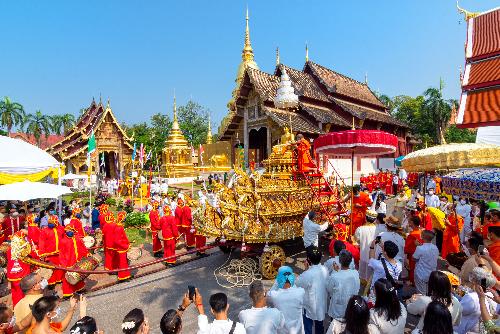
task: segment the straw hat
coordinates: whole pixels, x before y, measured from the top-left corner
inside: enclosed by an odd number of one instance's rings
[[[384,219],[384,221],[386,225],[387,226],[399,229],[401,228],[401,223],[399,220],[399,219],[392,215],[390,215]]]
[[[377,213],[376,211],[371,210],[367,210],[366,213],[366,217],[369,218],[370,218],[374,220],[376,219],[378,214]]]

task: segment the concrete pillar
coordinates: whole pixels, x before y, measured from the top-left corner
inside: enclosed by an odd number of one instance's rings
[[[249,164],[249,150],[248,152],[249,146],[249,141],[248,122],[248,111],[246,107],[244,110],[243,130],[244,148],[244,156],[245,168],[248,168]]]
[[[267,134],[267,157],[269,157],[272,151],[272,138],[271,127],[269,123],[269,121],[266,128]]]

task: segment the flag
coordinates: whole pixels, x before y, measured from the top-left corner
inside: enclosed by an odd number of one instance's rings
[[[96,141],[95,136],[93,131],[92,129],[91,135],[88,141],[88,151],[89,155],[96,151]]]
[[[199,148],[199,153],[201,164],[204,165],[203,159],[203,155],[204,151],[203,147],[200,143]]]
[[[151,149],[147,155],[145,161],[146,159],[146,162],[150,160],[152,156],[152,151]]]
[[[104,151],[101,156],[100,167],[105,168],[105,158]]]
[[[139,161],[141,165],[141,169],[143,167],[144,161],[144,147],[143,143],[141,143],[139,153]]]
[[[132,161],[134,161],[136,156],[136,144],[134,141],[134,145],[132,155]]]

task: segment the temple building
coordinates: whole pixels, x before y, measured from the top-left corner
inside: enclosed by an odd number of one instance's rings
[[[166,141],[165,143],[165,147],[162,151],[162,167],[161,165],[162,174],[168,178],[177,178],[194,177],[196,173],[193,166],[192,156],[192,150],[191,146],[186,139],[181,130],[178,122],[175,95],[174,97],[173,112],[173,123]]]
[[[392,117],[387,108],[372,91],[366,82],[360,82],[310,60],[306,49],[306,59],[302,69],[292,68],[280,62],[278,50],[276,58],[276,66],[272,74],[261,71],[256,64],[250,39],[247,11],[245,37],[241,63],[238,69],[236,80],[236,87],[228,104],[229,113],[223,120],[219,129],[219,141],[229,141],[232,148],[231,162],[235,164],[237,148],[243,146],[246,165],[253,161],[257,164],[270,155],[272,146],[278,144],[286,126],[294,133],[302,133],[311,141],[322,133],[345,130],[355,127],[357,129],[378,129],[397,135],[399,140],[397,151],[391,158],[406,154],[411,151],[415,143],[406,124]],[[285,71],[298,98],[298,105],[293,108],[277,108],[273,101],[277,93],[281,76]]]
[[[473,13],[460,8],[457,3],[458,10],[464,15],[467,25],[467,29],[465,49],[465,71],[462,77],[462,92],[460,100],[460,104],[456,118],[457,126],[463,128],[478,128],[477,137],[477,142],[500,144],[498,136],[500,132],[500,7],[483,13]]]
[[[133,149],[129,139],[114,115],[110,106],[109,99],[106,108],[100,100],[98,104],[93,100],[91,104],[84,113],[78,120],[73,128],[64,135],[64,138],[47,149],[47,152],[51,154],[58,160],[63,162],[66,166],[66,172],[81,173],[88,171],[87,158],[88,140],[93,130],[96,140],[96,152],[99,159],[99,167],[105,178],[118,178],[128,172],[131,167],[131,157]],[[96,158],[92,166],[94,172],[96,170],[98,162]],[[102,158],[104,154],[104,161]]]

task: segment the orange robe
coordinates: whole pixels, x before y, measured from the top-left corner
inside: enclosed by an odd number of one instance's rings
[[[179,236],[179,234],[176,222],[175,217],[168,215],[170,216],[163,216],[160,220],[161,229],[163,238],[163,249],[165,258],[170,257],[175,255],[175,251],[176,241]],[[177,258],[172,258],[165,261],[170,264],[175,264]]]
[[[487,248],[490,256],[496,263],[500,263],[500,241],[497,241],[493,243]]]
[[[353,203],[352,214],[353,218],[351,229],[351,233],[354,234],[357,228],[365,224],[366,220],[366,212],[371,205],[372,205],[372,201],[369,195],[364,192],[360,192],[358,197],[354,196]]]
[[[297,159],[298,165],[298,170],[302,172],[306,172],[310,169],[315,167],[315,165],[311,157],[310,153],[310,149],[311,145],[306,139],[302,139],[297,142],[297,149],[298,155]]]
[[[66,235],[64,235],[61,241],[60,248],[60,255],[59,253],[60,264],[65,267],[70,268],[83,258],[89,255],[88,251],[84,244],[82,239],[78,237],[76,233],[71,238]],[[65,274],[62,279],[63,280],[62,285],[63,296],[65,297],[72,296],[76,292],[83,290],[85,287],[85,281],[83,280],[74,285],[70,284],[66,279]]]
[[[460,216],[455,214],[451,214],[447,217],[450,224],[446,226],[446,228],[443,233],[442,256],[445,260],[448,254],[452,253],[456,253],[460,251],[460,231],[462,230],[464,223],[464,219]]]
[[[414,283],[414,271],[416,263],[416,262],[413,258],[413,254],[415,251],[417,246],[415,242],[418,240],[421,244],[422,242],[421,235],[421,231],[422,230],[418,229],[410,232],[410,233],[407,237],[405,242],[404,253],[407,254],[407,258],[409,259],[409,278],[412,283]]]
[[[441,192],[441,178],[436,176],[435,178],[434,176],[435,185],[436,183],[436,188],[435,190],[436,194],[441,194],[442,190]]]
[[[161,242],[158,237],[158,233],[161,229],[160,218],[158,210],[154,209],[150,211],[149,216],[150,221],[151,225],[152,237],[152,247],[153,253],[156,253],[162,250],[162,246]]]

